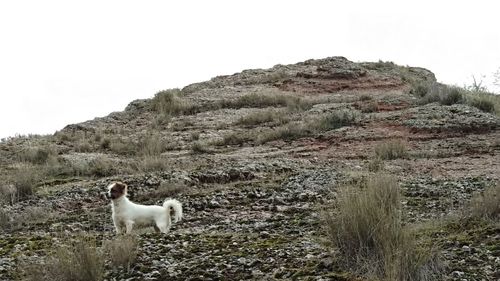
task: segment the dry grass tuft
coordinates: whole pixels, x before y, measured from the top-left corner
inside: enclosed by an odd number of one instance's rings
[[[359,273],[371,278],[379,278],[383,280],[433,280],[439,272],[439,267],[434,252],[429,249],[419,248],[415,237],[411,230],[402,224],[402,214],[401,197],[398,185],[395,178],[384,175],[376,175],[363,182],[362,186],[356,185],[345,186],[339,190],[335,207],[325,212],[325,224],[328,241],[339,251],[340,258],[346,267],[355,268]]]
[[[66,245],[57,248],[55,252],[48,256],[44,264],[37,263],[25,266],[24,271],[26,275],[26,280],[41,281],[99,281],[103,280],[104,272],[104,260],[102,255],[97,247],[95,238],[87,237],[81,237],[74,241],[70,242]]]
[[[383,160],[392,160],[401,158],[405,158],[408,156],[407,145],[404,141],[397,139],[399,140],[394,140],[378,144],[375,148],[375,156]]]
[[[481,218],[491,219],[496,220],[500,219],[500,182],[495,185],[487,188],[481,193],[476,195],[471,199],[470,206],[470,212],[471,216]]]
[[[120,236],[113,240],[106,243],[105,248],[112,266],[116,268],[120,267],[130,271],[131,267],[135,261],[137,257],[138,249],[138,242],[136,237],[129,235],[124,236]]]

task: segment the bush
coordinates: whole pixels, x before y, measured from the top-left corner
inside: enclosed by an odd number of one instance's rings
[[[385,280],[435,280],[437,269],[435,262],[435,256],[431,249],[419,248],[415,237],[408,227],[404,226],[402,222],[402,211],[400,191],[396,179],[385,175],[378,175],[368,179],[362,186],[346,186],[340,189],[338,193],[335,208],[326,211],[324,215],[326,232],[328,240],[340,253],[340,259],[346,267],[353,268],[370,278],[376,277]]]
[[[187,114],[191,114],[195,113],[196,109],[191,103],[179,97],[181,95],[181,91],[178,89],[170,89],[168,90],[164,90],[157,93],[152,100],[152,107],[156,112],[165,116],[174,116]]]
[[[464,101],[464,90],[457,87],[443,87],[441,91],[440,99],[439,102],[444,105],[449,105],[463,103]]]
[[[236,131],[237,132],[232,132],[225,135],[224,135],[222,140],[218,141],[217,140],[214,144],[219,146],[228,145],[240,145],[246,142],[251,141],[254,139],[247,133],[238,132]]]
[[[273,130],[268,131],[258,136],[257,141],[262,144],[268,142],[281,139],[282,140],[293,140],[313,134],[313,130],[307,126],[301,123],[295,123],[279,127]]]
[[[110,176],[115,174],[119,171],[116,167],[116,163],[113,162],[113,161],[106,157],[102,156],[94,159],[89,162],[82,171],[82,175],[93,176],[101,177]]]
[[[163,152],[165,151],[165,145],[158,134],[148,134],[145,136],[143,136],[139,142],[137,150],[139,155],[142,156],[158,156]]]
[[[269,109],[269,110],[254,112],[240,118],[236,123],[238,125],[252,126],[257,125],[264,123],[275,122],[273,123],[283,124],[289,121],[285,117],[284,113],[273,109]]]
[[[374,157],[369,161],[368,166],[368,170],[371,172],[377,172],[383,169],[384,167],[384,163],[382,159],[378,157]]]
[[[47,257],[45,264],[33,264],[25,266],[26,279],[36,281],[57,281],[59,280],[64,281],[68,280],[77,281],[98,281],[103,280],[104,272],[104,260],[96,245],[95,238],[83,237],[66,245],[57,248],[55,252]]]
[[[405,158],[408,156],[407,147],[406,143],[400,140],[393,140],[391,141],[385,142],[378,144],[375,148],[375,156],[383,160],[392,160],[400,158]]]
[[[131,141],[118,138],[116,138],[112,140],[109,146],[110,150],[115,153],[121,155],[133,155],[137,154],[137,145],[135,144]]]
[[[137,199],[140,200],[163,199],[162,200],[166,198],[172,197],[182,192],[187,190],[189,188],[187,185],[180,183],[175,183],[162,181],[159,186],[155,189],[143,194],[137,196]]]
[[[129,272],[131,267],[135,261],[137,257],[138,248],[138,244],[137,239],[133,236],[128,235],[126,236],[118,236],[115,240],[109,241],[106,245],[106,251],[113,267],[121,267],[125,269]]]
[[[5,230],[10,229],[11,225],[11,218],[9,214],[7,212],[0,208],[0,230]]]
[[[482,193],[478,194],[471,199],[470,206],[470,214],[474,217],[490,219],[500,219],[500,182],[495,185],[485,189]]]
[[[196,154],[200,154],[207,153],[211,152],[209,148],[208,148],[206,143],[203,143],[199,141],[196,141],[192,143],[191,148],[192,152]]]
[[[481,110],[482,111],[490,113],[494,113],[498,110],[497,114],[500,115],[500,97],[498,97],[496,102],[499,109],[497,110],[496,110],[495,103],[495,99],[494,97],[490,97],[489,94],[483,93],[475,93],[473,94],[469,94],[467,102],[468,104]]]
[[[219,103],[219,107],[224,108],[243,108],[247,107],[252,108],[279,107],[286,107],[291,110],[306,110],[312,107],[312,103],[308,102],[303,99],[299,97],[290,95],[275,93],[251,93],[239,97],[235,100],[226,101],[222,101]]]
[[[435,83],[429,84],[419,84],[414,88],[413,93],[420,97],[419,104],[426,104],[436,102],[438,102],[443,105],[450,105],[459,103],[463,103],[465,100],[465,95],[466,91],[461,88],[452,86],[448,86]]]
[[[19,154],[19,157],[21,161],[28,162],[34,164],[43,164],[47,162],[51,157],[55,157],[56,153],[54,150],[48,147],[38,147],[36,148],[30,148],[24,151]]]
[[[368,101],[373,99],[372,96],[371,96],[367,94],[364,94],[360,96],[359,99],[361,101]]]
[[[314,122],[312,125],[316,131],[327,131],[336,129],[353,124],[355,122],[359,115],[357,111],[347,110],[338,110],[324,116],[319,119],[318,122]]]
[[[31,166],[22,166],[17,170],[13,173],[12,180],[13,185],[15,188],[15,196],[17,200],[21,200],[26,198],[34,194],[36,187],[37,183],[41,180],[41,174],[39,170],[35,167]]]
[[[131,165],[134,171],[143,172],[148,172],[161,171],[167,169],[169,166],[166,160],[166,159],[163,158],[159,156],[145,156],[147,157],[143,157],[136,161]]]

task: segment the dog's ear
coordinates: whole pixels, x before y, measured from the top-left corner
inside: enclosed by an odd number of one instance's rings
[[[127,185],[125,183],[121,182],[116,182],[115,185],[116,190],[121,192],[124,193],[125,193],[127,189]]]

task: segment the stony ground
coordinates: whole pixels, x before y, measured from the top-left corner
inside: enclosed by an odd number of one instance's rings
[[[117,179],[129,184],[131,200],[145,204],[159,204],[168,195],[183,202],[185,218],[166,235],[154,233],[152,229],[138,230],[139,248],[137,260],[129,270],[106,266],[105,280],[363,280],[351,270],[339,267],[334,252],[327,247],[322,227],[321,213],[334,199],[337,186],[366,177],[375,146],[393,139],[402,139],[410,151],[407,158],[384,161],[384,171],[398,177],[402,190],[407,224],[426,225],[421,233],[424,240],[438,245],[446,268],[443,280],[500,280],[500,224],[492,222],[459,219],[471,196],[500,180],[500,118],[464,104],[445,106],[435,103],[419,106],[418,98],[410,93],[409,79],[432,81],[434,76],[426,69],[397,67],[391,64],[354,64],[342,58],[332,58],[285,66],[279,65],[269,70],[251,70],[230,76],[221,76],[206,82],[190,85],[183,90],[186,99],[202,108],[193,113],[173,116],[166,122],[155,122],[157,113],[148,109],[148,100],[134,101],[122,112],[67,127],[54,136],[37,136],[9,139],[0,144],[0,170],[6,179],[19,168],[19,153],[31,147],[50,145],[57,150],[58,157],[72,165],[105,156],[115,169],[113,173],[46,177],[38,182],[35,194],[13,204],[3,203],[9,227],[4,227],[0,241],[0,280],[23,279],[22,265],[39,260],[58,247],[64,239],[84,234],[96,235],[98,243],[114,239],[109,203],[102,194],[107,184]],[[214,106],[221,101],[234,100],[248,93],[283,94],[301,97],[313,103],[312,107],[302,111],[285,111],[291,123],[307,120],[340,109],[355,111],[360,115],[354,124],[297,138],[263,143],[251,139],[235,143],[215,144],[230,133],[260,135],[283,126],[272,121],[254,125],[240,125],[236,122],[242,117],[270,109],[249,106],[237,108]],[[107,147],[95,136],[99,134],[137,142],[153,130],[168,147],[157,158],[163,161],[160,168],[135,169],[127,166],[141,157],[125,155]],[[204,146],[203,153],[192,149],[194,141]],[[82,149],[81,139],[87,140],[90,148]]]

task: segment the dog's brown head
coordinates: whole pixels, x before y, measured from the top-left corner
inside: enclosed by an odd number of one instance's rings
[[[113,199],[111,200],[117,199],[127,194],[127,186],[125,183],[119,182],[114,182],[108,186],[108,198]]]

